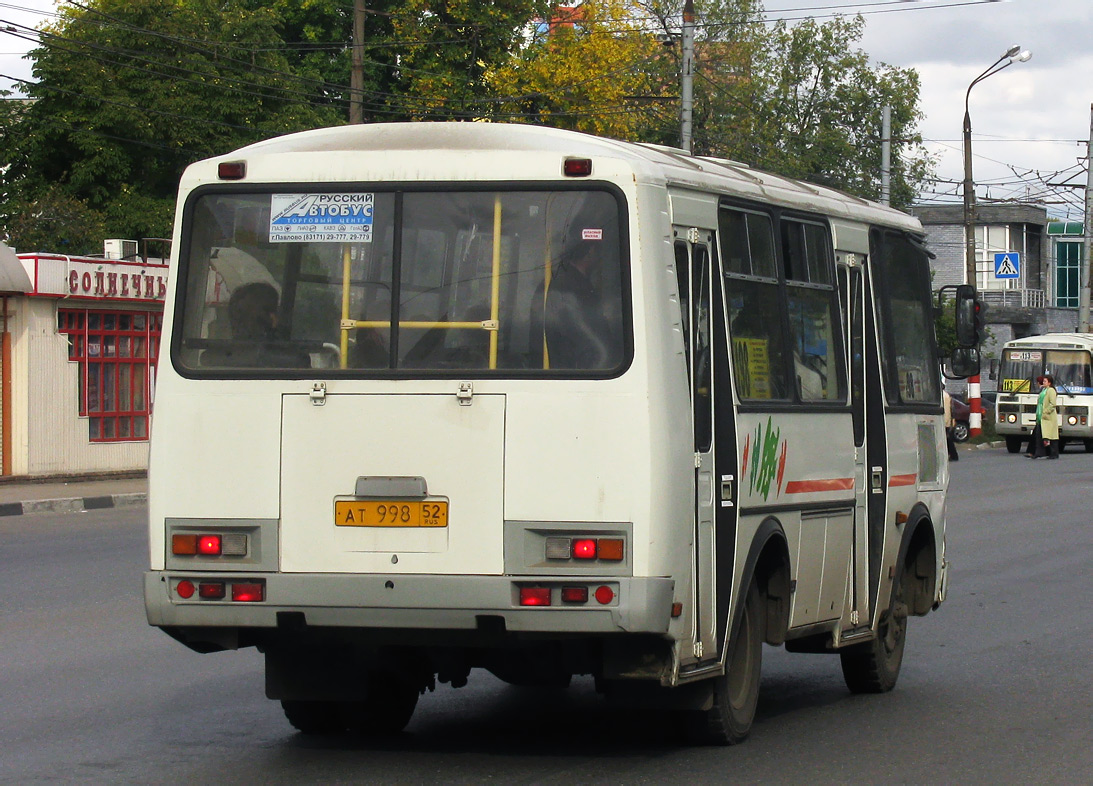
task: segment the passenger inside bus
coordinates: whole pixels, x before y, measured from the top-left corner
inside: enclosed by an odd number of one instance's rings
[[[584,210],[570,224],[565,253],[553,272],[545,302],[544,325],[549,363],[551,369],[606,369],[619,365],[623,356],[621,314],[608,310],[605,295],[605,279],[613,274],[603,267],[613,268],[605,259],[608,249],[618,248],[608,241],[608,231],[614,220],[595,210]]]

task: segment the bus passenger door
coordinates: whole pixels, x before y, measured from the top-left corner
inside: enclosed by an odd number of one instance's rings
[[[837,270],[846,341],[846,355],[848,359],[854,447],[854,533],[850,561],[850,606],[849,619],[844,621],[844,631],[869,627],[869,519],[870,475],[866,437],[866,373],[867,355],[865,329],[866,309],[864,272],[860,262],[851,254],[839,254]]]
[[[715,590],[716,508],[718,498],[714,461],[713,353],[712,266],[711,252],[712,232],[677,229],[675,252],[690,384],[695,472],[695,504],[693,561],[694,655],[699,661],[717,658],[717,627]]]

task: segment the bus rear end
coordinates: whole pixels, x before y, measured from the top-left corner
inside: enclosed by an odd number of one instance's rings
[[[151,568],[144,585],[149,620],[198,652],[257,645],[266,655],[266,689],[301,731],[402,728],[421,693],[438,680],[461,686],[475,666],[517,683],[565,683],[572,674],[663,676],[645,663],[671,663],[672,561],[682,553],[651,532],[649,521],[688,523],[689,500],[656,489],[689,455],[685,412],[679,437],[650,433],[650,392],[634,354],[629,196],[613,178],[567,175],[563,155],[513,156],[503,171],[527,173],[502,182],[469,178],[475,154],[465,152],[457,165],[440,151],[356,154],[352,166],[320,144],[303,151],[290,145],[194,165],[183,182],[175,242],[180,256],[169,293],[166,336],[172,354],[158,381],[150,476]]]

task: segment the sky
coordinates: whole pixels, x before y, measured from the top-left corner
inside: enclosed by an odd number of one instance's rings
[[[925,204],[962,201],[963,160],[961,139],[965,92],[971,82],[1016,43],[1033,54],[1031,60],[1014,64],[976,85],[969,96],[973,135],[973,173],[979,200],[1030,199],[1045,204],[1051,216],[1081,221],[1084,214],[1085,166],[1093,100],[1093,0],[860,0],[764,0],[768,18],[793,21],[810,15],[822,20],[834,14],[863,14],[867,29],[858,46],[875,62],[919,71],[921,85],[920,104],[925,116],[919,128],[931,153],[938,155],[937,183],[921,197]],[[30,78],[30,62],[19,58],[34,44],[2,31],[11,23],[34,26],[50,19],[53,0],[0,0],[0,74]],[[0,77],[0,89],[11,83]]]

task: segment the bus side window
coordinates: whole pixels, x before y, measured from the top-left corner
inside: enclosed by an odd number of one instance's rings
[[[738,397],[744,400],[783,400],[789,397],[783,336],[784,310],[778,282],[774,253],[775,245],[771,218],[766,214],[723,208],[719,213],[719,229],[729,314],[734,374]]]
[[[784,268],[786,272],[790,330],[793,341],[793,359],[796,388],[801,400],[807,402],[845,401],[845,373],[840,356],[837,302],[835,293],[832,247],[826,227],[821,224],[797,220],[783,220],[781,224],[783,243]]]

